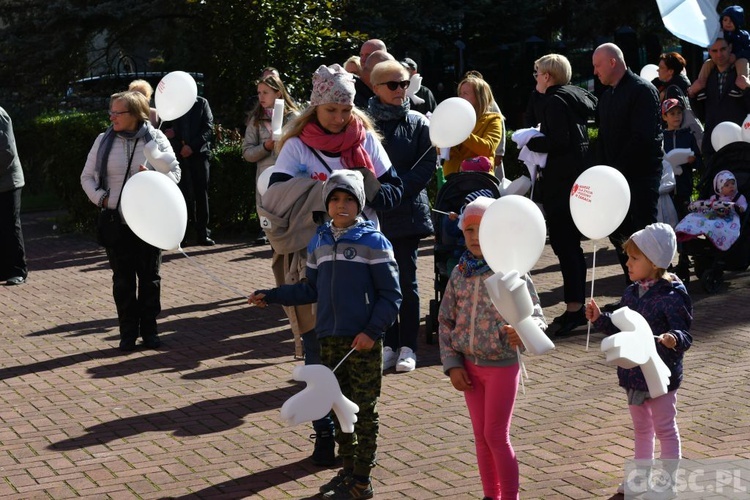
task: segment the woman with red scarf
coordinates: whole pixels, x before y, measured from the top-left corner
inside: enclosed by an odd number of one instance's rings
[[[364,177],[366,201],[362,216],[375,222],[380,230],[376,211],[387,211],[399,205],[403,194],[403,185],[381,143],[380,138],[368,116],[354,106],[355,89],[353,76],[337,64],[330,66],[320,66],[313,76],[313,88],[309,105],[301,115],[288,125],[278,145],[279,152],[268,187],[262,197],[258,212],[263,218],[266,234],[274,251],[272,267],[277,286],[292,284],[304,279],[307,256],[306,247],[326,212],[322,189],[323,183],[334,170],[353,169],[360,171]],[[302,337],[306,364],[320,364],[320,347],[316,336],[314,305],[284,306],[294,334]],[[313,422],[316,440],[312,461],[317,465],[332,466],[335,462],[333,420],[329,417]]]

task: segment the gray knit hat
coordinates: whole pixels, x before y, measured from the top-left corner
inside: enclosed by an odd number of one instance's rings
[[[358,203],[358,214],[362,212],[365,202],[364,178],[360,172],[353,170],[346,169],[342,170],[337,170],[333,172],[323,186],[323,200],[327,210],[328,202],[331,195],[335,190],[342,190],[350,194],[355,197]]]
[[[663,223],[653,223],[638,231],[631,236],[631,240],[634,242],[644,255],[660,269],[667,269],[669,266],[676,252],[676,237],[674,231],[670,225]]]

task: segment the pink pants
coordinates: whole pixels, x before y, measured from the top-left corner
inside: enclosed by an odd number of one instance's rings
[[[648,399],[641,405],[629,405],[634,428],[635,450],[635,459],[654,459],[654,435],[659,439],[661,451],[660,458],[665,459],[681,459],[681,444],[679,432],[676,420],[676,389],[662,396],[652,399]]]
[[[464,392],[465,398],[472,423],[479,471],[485,496],[495,500],[503,500],[518,499],[519,481],[519,471],[516,456],[511,444],[509,435],[513,410],[519,381],[519,364],[505,367],[479,367],[466,360],[465,366],[474,390]]]

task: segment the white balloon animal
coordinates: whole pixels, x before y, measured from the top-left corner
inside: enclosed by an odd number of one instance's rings
[[[308,384],[303,390],[286,401],[281,407],[281,418],[293,425],[320,419],[329,413],[333,409],[341,426],[342,431],[346,433],[353,433],[359,407],[343,395],[337,380],[331,369],[323,365],[299,365],[293,371],[293,380],[304,381]]]
[[[507,322],[514,327],[527,350],[533,354],[542,354],[556,347],[545,334],[531,316],[533,312],[533,304],[528,290],[526,281],[522,279],[517,271],[511,271],[505,274],[499,272],[484,281],[494,306]]]
[[[655,398],[666,394],[670,376],[670,370],[659,356],[657,352],[652,330],[643,316],[627,307],[623,307],[613,312],[611,316],[612,323],[622,331],[604,339],[601,344],[601,349],[606,355],[606,362],[628,369],[640,366],[646,380],[651,398]]]
[[[144,145],[144,154],[147,160],[156,170],[166,174],[171,179],[176,183],[178,183],[180,179],[176,177],[172,171],[176,163],[179,167],[179,163],[174,153],[161,151],[156,141],[152,140]]]

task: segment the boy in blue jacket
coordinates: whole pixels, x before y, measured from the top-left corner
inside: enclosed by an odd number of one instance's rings
[[[344,468],[330,481],[319,489],[323,498],[373,498],[370,472],[375,467],[379,418],[376,406],[381,391],[383,334],[396,319],[401,301],[397,266],[391,244],[372,222],[364,220],[360,215],[365,203],[363,175],[355,170],[335,170],[323,186],[323,199],[331,221],[320,226],[309,245],[305,280],[270,290],[257,290],[248,299],[249,303],[263,307],[267,304],[297,305],[317,302],[316,332],[320,342],[322,364],[334,368],[352,349],[356,350],[335,372],[343,395],[358,405],[360,410],[353,434],[344,434],[335,418],[335,437]]]

